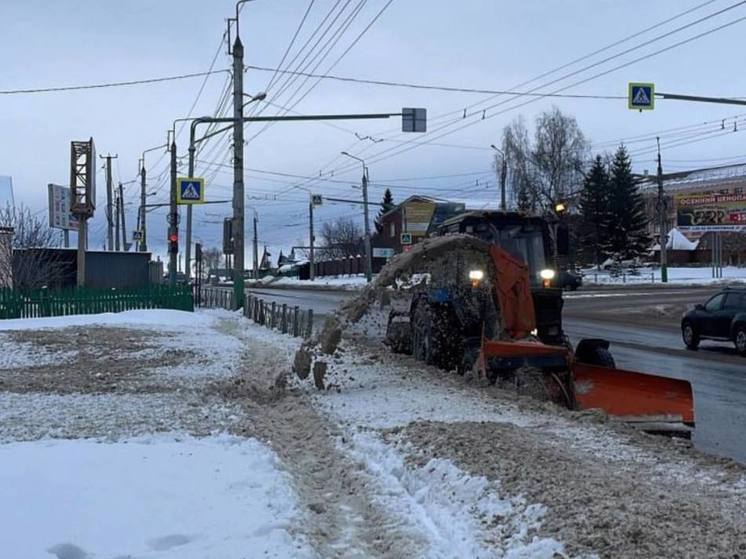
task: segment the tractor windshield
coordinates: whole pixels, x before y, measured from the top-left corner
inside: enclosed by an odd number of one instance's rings
[[[532,284],[537,285],[541,283],[540,273],[546,266],[546,258],[543,234],[541,228],[533,224],[517,224],[498,227],[492,223],[483,223],[478,225],[471,231],[467,228],[468,233],[475,234],[486,241],[497,244],[514,256],[527,264]]]
[[[520,226],[501,229],[498,242],[501,247],[516,257],[524,261],[528,266],[532,284],[539,284],[541,280],[539,273],[545,266],[544,242],[542,233],[539,229],[527,230]]]

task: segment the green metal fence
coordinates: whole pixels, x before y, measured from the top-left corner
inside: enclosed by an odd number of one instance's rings
[[[4,288],[0,290],[0,319],[27,318],[117,312],[139,309],[154,309],[158,308],[189,311],[194,311],[194,303],[191,288],[187,286],[170,286],[152,285],[142,289],[111,289],[107,290],[82,288],[62,290],[51,290],[43,289],[31,291],[22,291]]]

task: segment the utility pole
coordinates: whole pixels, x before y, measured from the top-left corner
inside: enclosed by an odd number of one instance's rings
[[[110,251],[114,250],[113,211],[112,205],[113,201],[112,173],[111,166],[111,160],[115,159],[119,156],[108,154],[105,156],[99,156],[106,161],[106,167],[107,203],[106,211],[107,223],[107,249]]]
[[[192,205],[188,203],[186,210],[186,232],[185,255],[185,276],[188,281],[191,276],[191,249],[192,227]],[[193,179],[194,173],[194,162],[195,148],[192,143],[189,147],[188,177]]]
[[[119,252],[121,248],[120,245],[120,213],[121,199],[118,193],[115,196],[115,251]]]
[[[310,272],[309,277],[312,282],[315,278],[315,269],[314,246],[314,242],[315,238],[314,235],[313,214],[313,210],[314,206],[312,197],[309,196],[309,255]]]
[[[490,147],[499,153],[501,157],[501,173],[500,177],[501,195],[500,209],[504,212],[507,210],[506,195],[507,162],[504,151],[499,148],[492,143]]]
[[[147,252],[147,240],[146,227],[147,213],[146,170],[146,162],[145,157],[146,153],[163,148],[169,149],[168,138],[166,143],[161,145],[146,149],[142,153],[141,161],[142,165],[140,172],[141,185],[140,208],[139,216],[140,220],[141,239],[139,249],[142,252]]]
[[[170,151],[170,200],[169,221],[168,236],[169,258],[169,282],[172,287],[176,285],[178,246],[178,219],[177,196],[177,188],[176,184],[177,176],[177,148],[174,137],[171,144]]]
[[[363,169],[362,184],[363,191],[364,213],[365,245],[366,259],[366,278],[367,282],[372,282],[372,243],[369,223],[368,200],[368,170],[365,165]]]
[[[123,186],[120,181],[118,186],[119,190],[119,209],[121,213],[121,224],[122,246],[122,250],[126,252],[128,251],[128,245],[126,231],[125,216],[124,201],[123,190]]]
[[[258,219],[256,210],[254,210],[253,223],[253,261],[254,279],[257,280],[258,278],[258,238],[257,223]]]
[[[140,201],[140,206],[138,214],[139,218],[139,222],[138,226],[140,231],[139,252],[147,252],[146,229],[146,173],[144,157],[143,157],[141,170],[140,173],[141,184]]]
[[[368,210],[368,169],[364,160],[345,151],[340,154],[356,160],[362,163],[363,167],[362,185],[364,210],[364,226],[365,238],[364,242],[365,246],[366,268],[366,278],[367,282],[372,282],[372,248]]]
[[[660,256],[661,280],[664,284],[668,282],[667,265],[667,235],[666,202],[664,197],[663,184],[663,176],[659,137],[656,137],[658,150],[657,161],[657,176],[658,194],[657,207],[659,214],[659,223],[660,233],[659,238]]]
[[[506,196],[506,189],[507,167],[507,162],[505,157],[503,157],[501,167],[501,176],[500,180],[501,188],[501,203],[500,205],[501,211],[505,212],[507,211]]]
[[[234,304],[240,308],[244,299],[244,238],[245,234],[244,221],[244,157],[243,84],[244,67],[243,63],[244,49],[239,34],[239,5],[243,2],[237,2],[236,7],[236,36],[232,51],[233,59],[233,115],[234,119],[233,134],[233,145],[234,155],[233,159],[234,173],[233,198],[234,271]]]

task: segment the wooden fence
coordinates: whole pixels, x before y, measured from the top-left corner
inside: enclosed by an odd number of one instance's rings
[[[297,306],[290,306],[273,302],[267,302],[252,294],[246,294],[243,307],[244,316],[256,323],[295,337],[311,337],[313,330],[313,309],[302,310]],[[211,288],[201,288],[198,300],[202,306],[210,308],[223,308],[231,311],[235,308],[233,291],[229,289]]]
[[[145,288],[133,289],[100,289],[78,288],[59,290],[42,289],[30,291],[24,291],[9,289],[0,289],[0,319],[27,318],[121,312],[129,310],[158,308],[190,311],[194,309],[192,294],[189,288],[184,286],[172,286],[152,285]]]

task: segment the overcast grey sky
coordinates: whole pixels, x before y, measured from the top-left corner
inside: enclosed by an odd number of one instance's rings
[[[617,140],[661,134],[665,171],[746,160],[740,133],[718,134],[717,125],[695,129],[692,134],[664,132],[672,128],[725,119],[730,130],[735,116],[746,115],[746,108],[658,100],[654,112],[629,112],[625,100],[540,98],[519,108],[531,98],[408,89],[309,79],[297,95],[303,77],[283,91],[283,76],[270,88],[264,114],[276,114],[279,104],[300,113],[392,112],[404,106],[427,107],[430,133],[416,136],[398,134],[399,120],[322,123],[282,123],[269,127],[249,125],[246,133],[247,203],[259,211],[261,241],[277,255],[278,248],[307,242],[307,192],[297,186],[332,196],[359,197],[360,165],[338,155],[345,149],[368,160],[372,183],[371,199],[380,199],[384,184],[391,184],[396,201],[416,193],[473,200],[476,206],[498,199],[489,144],[498,142],[502,128],[519,114],[531,122],[538,113],[554,105],[574,116],[597,150],[612,149]],[[702,7],[651,31],[518,89],[550,92],[746,16],[746,3],[733,0],[524,0],[520,2],[496,0],[394,0],[331,71],[330,67],[385,7],[389,0],[315,0],[285,63],[286,67],[328,13],[341,14],[315,53],[359,5],[360,10],[315,72],[340,76],[494,90],[514,90],[516,86],[689,9]],[[226,20],[234,10],[233,1],[163,0],[0,0],[0,91],[132,80],[206,71],[219,48]],[[141,151],[163,143],[173,119],[187,116],[203,82],[202,77],[164,83],[70,92],[0,95],[0,175],[13,175],[16,198],[38,212],[46,209],[46,183],[69,183],[69,142],[94,136],[99,154],[116,153],[115,181],[133,181]],[[744,96],[746,80],[741,69],[745,21],[565,90],[575,94],[625,95],[627,81],[655,81],[658,91],[718,96]],[[309,4],[309,0],[257,0],[244,6],[240,23],[247,65],[277,67]],[[195,209],[195,241],[219,245],[222,219],[231,208],[215,205]],[[208,199],[230,198],[231,168],[198,163],[197,174],[209,178]],[[228,75],[220,72],[208,78],[192,115],[214,114]],[[146,157],[155,201],[166,200],[165,169],[168,159],[153,151]],[[630,143],[636,169],[654,169],[653,140]],[[212,141],[197,158],[202,162],[229,163],[228,142]],[[328,204],[317,211],[318,223],[343,215],[362,217],[358,206]],[[166,233],[165,211],[155,211],[148,218],[150,241],[162,246]],[[272,73],[249,69],[244,80],[247,93],[266,90]],[[92,225],[91,245],[100,247],[104,237],[103,212],[99,212]],[[135,221],[138,186],[127,185],[129,229]],[[734,5],[732,9],[662,39],[663,34]],[[547,83],[629,49],[627,53],[551,85]],[[226,70],[231,64],[223,44],[213,68]],[[179,137],[179,154],[186,154],[186,133]],[[291,176],[320,176],[327,181],[309,181]],[[299,98],[316,82],[315,87],[294,107]]]

